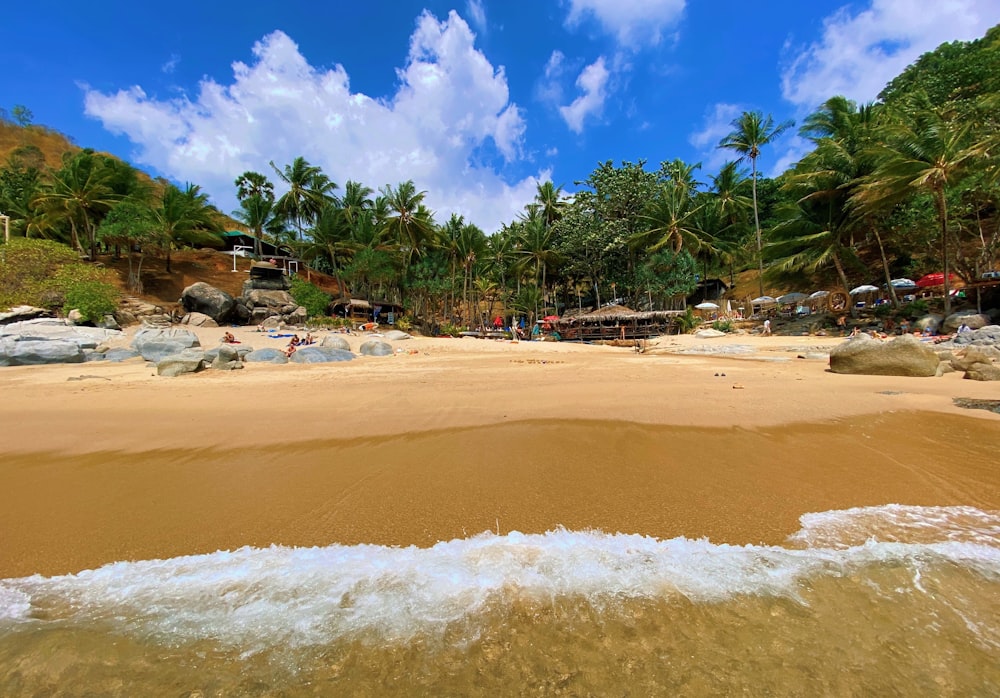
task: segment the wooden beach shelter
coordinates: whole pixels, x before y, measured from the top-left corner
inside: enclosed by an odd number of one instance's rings
[[[620,304],[601,308],[589,313],[580,314],[554,322],[553,326],[563,340],[578,341],[606,341],[644,339],[669,333],[676,317],[683,314],[683,311],[648,311],[638,312]]]

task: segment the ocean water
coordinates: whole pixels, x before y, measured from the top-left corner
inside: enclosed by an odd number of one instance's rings
[[[424,695],[519,695],[1000,696],[1000,512],[963,507],[890,506],[806,514],[799,530],[781,546],[735,546],[682,538],[667,540],[595,531],[554,530],[543,534],[485,533],[424,548],[361,545],[312,548],[248,548],[173,559],[115,563],[73,575],[0,579],[0,696]]]

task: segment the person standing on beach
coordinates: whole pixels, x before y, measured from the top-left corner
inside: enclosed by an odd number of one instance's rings
[[[771,324],[770,319],[765,319],[763,324],[763,328],[762,335],[765,336],[771,336],[772,333],[771,328]]]

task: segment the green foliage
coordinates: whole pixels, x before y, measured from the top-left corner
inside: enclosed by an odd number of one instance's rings
[[[685,315],[681,315],[676,318],[677,324],[681,333],[686,334],[691,332],[701,324],[701,318],[696,315],[692,306],[688,306],[685,311]]]
[[[448,322],[441,324],[439,332],[442,335],[448,335],[454,337],[459,337],[461,332],[465,331],[462,327]]]
[[[89,321],[95,323],[103,319],[105,315],[113,313],[117,306],[120,296],[119,290],[114,286],[104,281],[96,280],[72,280],[66,282],[63,293],[64,301],[63,311],[67,314],[70,310],[77,309]]]
[[[900,311],[903,316],[912,320],[918,319],[928,313],[929,306],[926,300],[915,300],[902,307]]]
[[[717,320],[712,323],[712,328],[718,331],[728,333],[733,331],[733,324],[731,320]]]
[[[53,241],[21,238],[12,238],[8,244],[0,244],[0,309],[23,304],[42,306],[48,289],[47,283],[61,266],[79,262],[79,255],[67,246]]]
[[[648,289],[655,296],[670,297],[682,295],[686,296],[693,292],[697,286],[695,261],[691,255],[685,251],[675,253],[667,248],[648,256],[645,262],[640,266],[636,275],[636,283],[642,288]]]
[[[409,317],[405,316],[395,318],[394,326],[398,329],[402,331],[407,332],[412,328],[412,323]]]
[[[298,304],[305,307],[310,318],[326,315],[326,310],[332,300],[331,296],[316,286],[298,277],[294,277],[291,282],[290,293]]]

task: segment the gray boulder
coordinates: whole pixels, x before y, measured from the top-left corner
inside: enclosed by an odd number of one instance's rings
[[[83,314],[79,309],[72,309],[67,314],[67,318],[72,324],[77,325],[82,325],[88,322],[86,318]]]
[[[239,351],[231,345],[222,345],[215,350],[216,354],[211,363],[212,368],[218,370],[234,370],[243,368],[243,363],[240,359]]]
[[[45,318],[15,322],[5,325],[0,325],[0,336],[14,337],[18,339],[55,340],[74,341],[83,349],[93,349],[103,342],[123,335],[120,331],[108,330],[94,327],[74,326],[67,319]]]
[[[920,330],[929,329],[934,333],[939,333],[944,320],[942,315],[931,313],[915,321],[914,326],[915,328]]]
[[[52,313],[47,309],[24,305],[11,308],[6,312],[0,313],[0,325],[6,325],[10,323],[41,318],[48,318],[52,317]]]
[[[951,361],[952,366],[957,370],[962,371],[967,371],[975,364],[990,364],[996,358],[1000,357],[1000,350],[992,346],[983,346],[969,345],[960,356],[955,356]]]
[[[830,354],[830,368],[832,372],[842,374],[929,377],[937,375],[940,360],[934,349],[910,335],[903,335],[888,341],[877,340],[865,334],[860,334],[833,348]]]
[[[297,350],[291,355],[290,360],[295,363],[323,363],[347,361],[353,360],[354,356],[351,352],[319,346],[308,346]]]
[[[308,312],[305,307],[297,306],[287,315],[287,323],[300,326],[305,324],[308,318]]]
[[[398,330],[390,330],[384,334],[385,340],[390,341],[400,341],[405,340],[412,339],[412,336],[405,332]]]
[[[84,349],[77,342],[61,339],[44,339],[13,337],[1,337],[0,342],[0,366],[37,365],[69,363],[81,363],[85,361]]]
[[[996,325],[988,325],[981,328],[970,331],[957,334],[952,338],[952,343],[956,345],[1000,345],[1000,326]]]
[[[174,377],[187,373],[197,372],[201,370],[205,367],[204,352],[197,349],[184,349],[179,353],[165,357],[157,362],[157,372],[159,376]]]
[[[202,313],[210,317],[217,323],[224,323],[229,319],[233,311],[235,304],[234,298],[227,293],[203,282],[197,282],[184,289],[180,301],[186,311]]]
[[[348,342],[343,336],[331,334],[323,337],[319,344],[320,347],[345,351],[352,351]]]
[[[288,363],[288,359],[282,351],[272,348],[264,348],[249,352],[243,357],[243,361],[250,363],[262,363],[283,364]]]
[[[201,327],[219,327],[218,323],[211,317],[203,313],[197,312],[192,312],[187,314],[181,319],[180,324]]]
[[[981,329],[991,324],[989,316],[984,314],[980,314],[972,311],[954,313],[948,316],[943,322],[941,332],[948,334],[952,333],[963,323],[973,330]]]
[[[967,379],[982,381],[1000,381],[1000,366],[994,364],[978,363],[974,363],[966,372],[964,378]]]
[[[394,351],[391,345],[381,340],[374,339],[363,342],[358,351],[363,355],[372,356],[382,356],[393,355]]]
[[[146,328],[138,331],[133,339],[132,346],[145,360],[157,362],[171,355],[178,354],[185,349],[201,346],[198,336],[188,330],[176,328]]]
[[[273,309],[273,314],[279,314],[282,308],[288,306],[296,306],[295,300],[287,291],[281,290],[270,290],[253,289],[249,290],[245,290],[242,296],[245,305],[250,308],[263,307]]]
[[[133,358],[137,358],[141,355],[137,351],[126,348],[114,348],[104,352],[104,357],[107,361],[116,362],[125,361]]]
[[[722,337],[726,336],[726,333],[712,328],[704,328],[697,330],[693,335],[698,338],[713,338]]]

